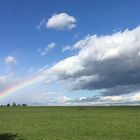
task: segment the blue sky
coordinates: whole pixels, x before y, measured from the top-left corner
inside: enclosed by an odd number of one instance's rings
[[[43,81],[14,93],[7,97],[0,100],[0,103],[15,102],[22,103],[46,105],[60,104],[58,105],[85,104],[83,105],[98,103],[105,104],[106,102],[113,103],[138,103],[138,100],[128,101],[139,95],[139,87],[138,74],[139,66],[138,62],[139,58],[135,59],[135,54],[140,48],[138,31],[139,32],[140,7],[139,9],[140,1],[138,0],[104,0],[68,0],[70,1],[62,0],[54,0],[50,1],[46,0],[29,0],[31,1],[24,0],[18,1],[20,0],[2,0],[0,6],[0,70],[0,93],[6,88],[16,85],[16,83],[34,76],[43,74],[47,77]],[[121,60],[128,69],[121,69],[119,62]],[[136,64],[136,66],[131,63],[126,62],[126,59],[133,60]],[[119,89],[123,89],[125,93],[115,94]],[[123,46],[123,50],[116,50],[119,46]],[[110,69],[110,67],[114,67],[115,64],[117,71]],[[135,53],[133,54],[130,59],[131,51]],[[129,86],[134,90],[130,92]],[[113,44],[108,42],[113,39]],[[103,74],[107,72],[108,77]],[[99,61],[99,55],[102,60]],[[135,73],[130,76],[129,73]],[[129,78],[120,78],[124,76]],[[119,38],[123,38],[124,42]],[[106,43],[106,47],[102,45]],[[70,58],[72,61],[66,60]],[[132,82],[127,82],[132,79]],[[92,49],[98,47],[96,50]],[[124,51],[127,50],[128,48],[130,51]],[[93,65],[93,67],[88,67]],[[110,85],[109,87],[106,83]]]

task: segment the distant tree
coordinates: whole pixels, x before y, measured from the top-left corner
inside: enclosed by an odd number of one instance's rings
[[[0,106],[3,107],[3,105]]]
[[[27,104],[22,104],[23,107],[27,106]]]
[[[18,104],[19,107],[22,105]]]
[[[10,107],[10,104],[8,102],[7,107]]]
[[[12,106],[15,107],[17,106],[15,102],[13,102]]]

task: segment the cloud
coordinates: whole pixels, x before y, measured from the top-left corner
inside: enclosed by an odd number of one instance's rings
[[[87,35],[85,38],[79,41],[72,46],[70,45],[68,45],[62,48],[62,52],[71,51],[81,49],[85,46],[86,46],[86,45],[90,39],[90,35]],[[96,35],[95,34],[95,36],[96,36]]]
[[[92,97],[82,97],[73,99],[72,102],[78,102],[80,103],[85,102],[83,103],[88,102],[95,102],[99,100],[101,98],[99,97],[94,96]]]
[[[57,44],[53,42],[49,44],[48,43],[48,48],[51,49],[53,49],[56,45]]]
[[[94,36],[96,39],[97,36],[96,35],[92,36],[89,35],[87,36],[83,39],[74,44],[73,47],[75,49],[80,49],[86,46],[89,41],[90,41],[91,37],[93,38]]]
[[[91,105],[95,106],[99,105],[100,106],[121,105],[139,105],[140,103],[140,92],[136,92],[138,93],[130,94],[127,96],[122,95],[116,96],[99,96],[87,97],[71,98],[64,96],[57,98],[58,99],[52,102],[51,101],[47,101],[51,104],[49,105],[53,104],[57,104],[57,105],[61,104],[66,105]]]
[[[62,52],[71,51],[74,49],[69,45],[66,46],[62,48]]]
[[[41,30],[42,27],[45,27],[46,24],[46,20],[45,19],[41,20],[41,21],[37,27],[35,27],[39,30]]]
[[[136,92],[133,96],[129,97],[134,101],[140,101],[140,92]]]
[[[0,83],[3,83],[7,81],[7,75],[0,75]]]
[[[69,57],[59,62],[51,68],[44,70],[43,74],[49,79],[59,81],[63,81],[67,83],[68,87],[74,90],[85,90],[106,89],[105,95],[114,95],[130,93],[139,89],[140,78],[140,66],[139,64],[140,58],[139,54],[140,50],[140,26],[132,30],[126,30],[122,32],[118,32],[111,35],[98,36],[96,35],[90,35],[74,44],[73,47],[75,49],[79,49],[79,53],[77,55]],[[115,92],[121,87],[122,90],[123,88],[123,92],[119,93]],[[128,86],[133,87],[131,90]]]
[[[54,42],[50,42],[52,43],[48,44],[48,46],[44,49],[39,48],[38,51],[42,56],[46,55],[50,50],[56,47],[56,43]]]
[[[64,96],[60,97],[58,97],[56,101],[57,102],[61,103],[65,103],[71,101],[71,98]]]
[[[93,105],[97,106],[97,105],[101,106],[116,105],[136,105],[140,103],[140,99],[139,97],[140,95],[137,95],[140,93],[136,94],[135,94],[128,97],[129,96],[100,96],[86,97],[70,98],[66,96],[61,96],[59,97],[55,100],[48,100],[49,105],[55,105],[53,104],[60,105]],[[136,98],[137,100],[135,100],[135,96]],[[139,99],[137,99],[138,96]],[[82,109],[81,107],[80,109]]]
[[[0,75],[0,92],[3,91],[5,91],[3,90],[12,86],[12,85],[16,85],[20,80],[20,78],[14,75],[9,73],[10,74]]]
[[[105,98],[104,96],[102,100],[107,102],[111,102],[110,101],[112,102],[113,101],[117,102],[115,101],[121,101],[122,100],[122,96],[105,96]]]
[[[9,83],[10,79],[8,75],[0,75],[0,91],[4,89],[8,84],[9,86]]]
[[[15,57],[11,56],[7,56],[4,60],[6,64],[15,64],[17,61]]]
[[[46,22],[46,27],[49,28],[60,30],[64,30],[65,29],[66,30],[70,30],[76,27],[76,26],[75,22],[76,24],[76,19],[72,16],[71,16],[66,13],[61,13],[59,14],[54,14],[50,19],[49,17],[47,24]]]
[[[104,91],[103,95],[105,96],[108,95],[112,96],[115,95],[128,94],[133,92],[140,91],[140,84],[135,84],[137,85],[120,85],[115,87],[109,88],[108,89]]]

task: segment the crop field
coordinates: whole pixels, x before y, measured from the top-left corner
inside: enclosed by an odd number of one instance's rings
[[[140,107],[83,107],[77,106],[79,107],[0,107],[0,140],[140,140]]]

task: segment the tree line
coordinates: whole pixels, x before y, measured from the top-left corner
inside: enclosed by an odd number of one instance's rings
[[[24,107],[28,105],[26,104],[16,104],[14,101],[12,104],[8,103],[7,105],[0,105],[0,107],[22,107],[20,106]]]

